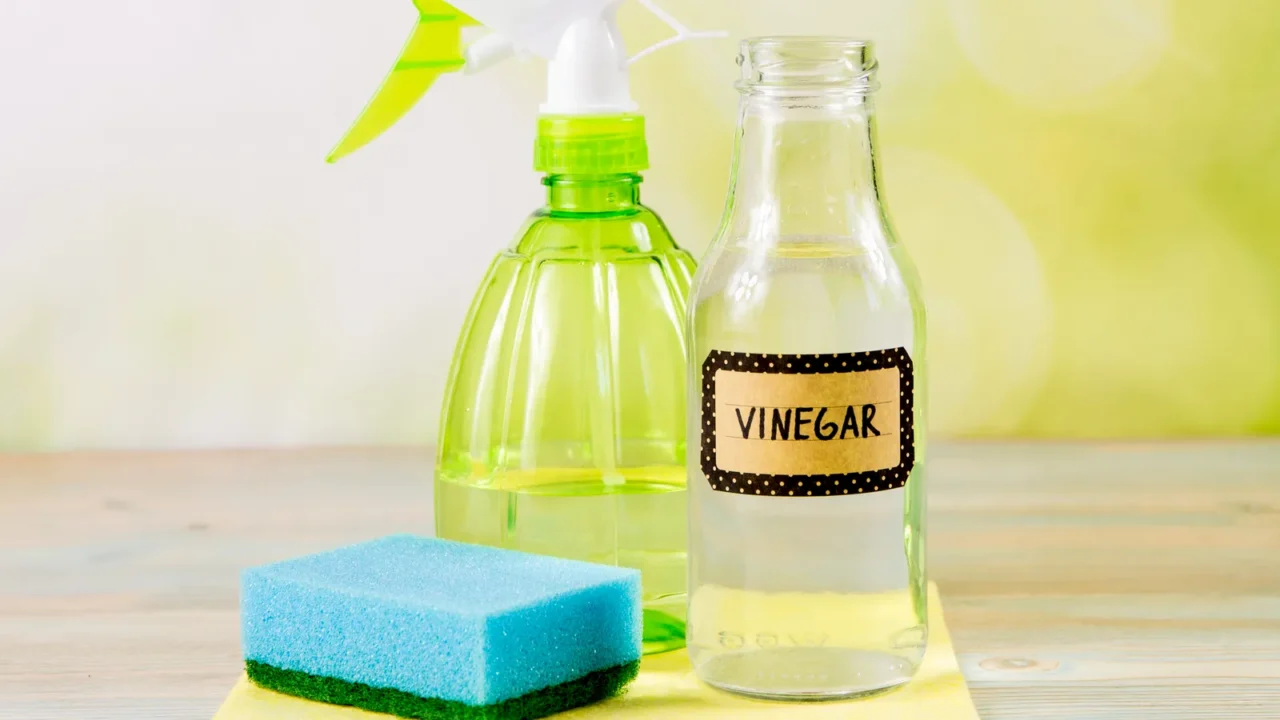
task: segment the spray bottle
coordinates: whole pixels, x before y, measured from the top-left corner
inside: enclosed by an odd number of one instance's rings
[[[532,54],[548,60],[548,95],[538,120],[534,165],[548,191],[547,205],[533,213],[513,244],[495,258],[474,299],[457,343],[446,390],[439,435],[435,490],[436,531],[440,537],[641,569],[645,604],[644,633],[646,653],[683,646],[686,583],[685,316],[694,260],[675,244],[663,222],[639,201],[640,173],[649,166],[643,119],[629,93],[628,66],[642,56],[684,40],[723,34],[692,32],[648,0],[638,0],[673,29],[676,35],[628,58],[616,19],[619,0],[416,0],[420,18],[396,65],[368,107],[330,156],[331,162],[358,149],[392,126],[447,72],[475,73],[516,55]],[[476,24],[491,32],[464,47],[461,28]]]

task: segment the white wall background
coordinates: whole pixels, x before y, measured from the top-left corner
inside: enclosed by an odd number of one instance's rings
[[[439,85],[410,117],[380,142],[333,167],[322,160],[381,81],[417,17],[408,0],[122,0],[110,2],[7,0],[0,11],[0,448],[110,447],[431,441],[453,338],[488,261],[541,201],[542,189],[530,168],[533,123],[542,83],[540,62]],[[679,229],[705,236],[709,228],[695,225],[668,212]],[[731,59],[732,46],[720,45],[719,60]]]
[[[542,62],[514,63],[478,76],[446,78],[392,133],[334,167],[322,162],[393,63],[417,16],[409,0],[3,0],[0,4],[0,450],[433,442],[447,366],[462,317],[489,261],[543,198],[530,164],[534,123],[544,84]],[[734,38],[762,34],[841,34],[874,38],[882,61],[880,107],[892,211],[925,276],[933,319],[930,341],[936,372],[931,413],[941,431],[1000,433],[1016,426],[1048,371],[1052,315],[1036,250],[1019,219],[976,171],[953,160],[975,144],[964,132],[945,131],[956,108],[965,108],[971,128],[989,128],[972,93],[987,87],[964,55],[1007,37],[1002,5],[970,0],[664,0],[663,5],[696,29],[726,28]],[[643,192],[683,245],[699,256],[710,240],[723,205],[736,103],[736,39],[682,45],[647,59],[633,72],[633,92],[648,117],[653,165]],[[1080,28],[1111,28],[1111,0],[1050,4],[1079,15],[1074,26],[1051,14],[1031,18],[1054,42],[1043,43],[1043,62],[1074,78],[1074,56],[1056,49],[1077,44]],[[666,35],[663,27],[631,2],[622,13],[633,49]],[[987,42],[969,43],[950,17],[980,18]]]

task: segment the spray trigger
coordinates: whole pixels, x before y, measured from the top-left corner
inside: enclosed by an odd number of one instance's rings
[[[379,90],[327,159],[332,162],[365,146],[400,120],[443,75],[455,72],[476,73],[514,57],[534,55],[548,59],[548,100],[542,107],[544,114],[578,116],[634,113],[636,106],[629,94],[628,68],[633,63],[657,51],[688,40],[727,36],[723,31],[694,32],[650,0],[637,1],[676,34],[628,58],[617,22],[616,9],[625,0],[412,0],[419,14],[417,25]],[[480,26],[489,32],[470,40]]]

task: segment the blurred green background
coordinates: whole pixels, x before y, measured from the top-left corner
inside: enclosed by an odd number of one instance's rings
[[[453,337],[484,267],[541,197],[529,164],[533,119],[543,88],[542,64],[535,61],[441,84],[405,123],[365,152],[333,168],[320,160],[377,85],[413,22],[410,2],[194,2],[178,7],[155,0],[111,9],[85,2],[42,12],[25,2],[0,11],[0,73],[17,94],[0,123],[0,344],[0,449],[431,442]],[[1280,432],[1280,193],[1280,4],[1269,0],[892,0],[669,0],[663,5],[694,28],[727,28],[735,38],[760,34],[841,34],[873,39],[881,59],[880,138],[890,212],[922,271],[931,315],[932,423],[942,435],[989,437],[1186,437]],[[634,93],[649,117],[653,163],[644,195],[696,255],[708,245],[722,209],[736,104],[732,40],[682,46],[647,59],[634,73]],[[662,35],[661,25],[630,4],[622,13],[635,48]]]
[[[890,212],[922,271],[929,303],[934,426],[944,433],[986,436],[1081,437],[1152,437],[1275,433],[1280,427],[1280,108],[1275,99],[1280,83],[1280,3],[1242,0],[1221,3],[1157,0],[845,2],[776,3],[714,1],[700,5],[696,20],[704,26],[736,7],[738,21],[783,34],[828,29],[874,37],[881,55],[880,134]],[[722,190],[718,143],[682,133],[690,125],[723,134],[730,120],[703,106],[694,113],[662,104],[655,126],[667,148],[695,173],[679,175],[704,207],[713,207]],[[659,60],[674,78],[680,62],[669,55]]]

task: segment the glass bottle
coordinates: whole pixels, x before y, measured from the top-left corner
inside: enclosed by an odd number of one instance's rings
[[[475,298],[459,339],[446,391],[438,452],[435,515],[439,537],[567,558],[636,568],[642,571],[645,652],[655,652],[683,647],[686,580],[685,368],[685,313],[695,261],[673,241],[660,217],[640,203],[639,172],[563,172],[564,165],[552,168],[543,180],[549,194],[546,206],[533,214],[514,245],[495,259]],[[607,127],[617,123],[587,119],[566,122]],[[543,133],[556,132],[555,120],[543,119]]]
[[[747,40],[741,48],[741,102],[731,188],[718,237],[701,265],[690,302],[689,404],[688,457],[690,514],[689,652],[698,677],[727,691],[770,698],[818,699],[862,696],[897,687],[913,677],[926,651],[927,629],[924,529],[924,311],[914,267],[893,234],[880,196],[872,102],[876,65],[870,44],[845,39],[776,37]]]

